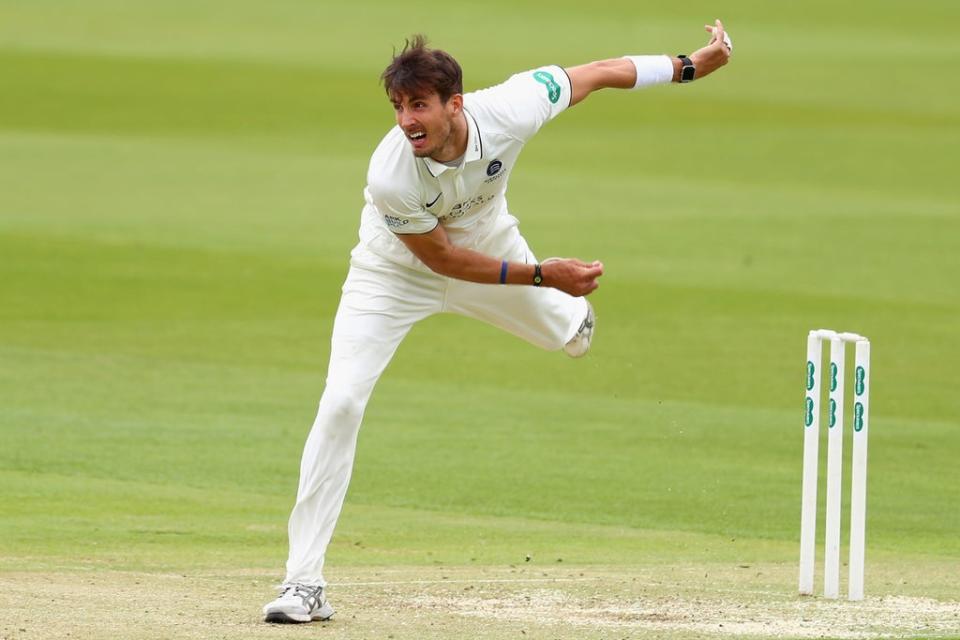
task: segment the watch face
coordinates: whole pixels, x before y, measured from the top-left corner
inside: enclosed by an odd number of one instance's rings
[[[695,75],[695,67],[692,65],[687,65],[682,67],[681,74],[681,82],[689,82],[693,80]]]

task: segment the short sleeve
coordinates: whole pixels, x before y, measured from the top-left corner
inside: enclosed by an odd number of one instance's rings
[[[552,65],[526,71],[513,75],[505,83],[474,93],[477,99],[492,117],[500,121],[501,126],[508,132],[524,141],[532,137],[540,128],[567,108],[571,99],[571,85],[569,77],[562,67]]]
[[[388,229],[397,234],[418,234],[427,233],[435,229],[439,222],[438,218],[427,211],[414,193],[371,182],[368,187],[372,203],[383,218]]]

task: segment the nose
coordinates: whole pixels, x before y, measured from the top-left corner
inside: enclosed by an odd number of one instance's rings
[[[409,127],[415,123],[414,119],[407,110],[402,109],[397,112],[397,120],[400,127],[405,129]]]

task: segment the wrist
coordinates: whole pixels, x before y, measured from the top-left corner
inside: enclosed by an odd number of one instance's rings
[[[532,281],[533,286],[539,287],[542,286],[543,282],[542,267],[540,263],[536,263],[534,266],[534,271]]]
[[[536,270],[536,265],[530,263],[518,262],[503,260],[498,269],[498,273],[503,270],[504,262],[506,265],[506,272],[504,280],[501,284],[512,285],[532,286]]]
[[[676,60],[680,67],[678,77],[676,71],[676,66],[674,67],[675,71],[675,81],[681,83],[688,83],[693,81],[697,75],[697,69],[693,60],[685,54],[680,54],[673,60]]]
[[[666,83],[670,82],[673,74],[673,68],[670,57],[664,55],[645,55],[641,56],[623,56],[634,65],[636,72],[636,76],[633,89],[638,89],[656,84]]]

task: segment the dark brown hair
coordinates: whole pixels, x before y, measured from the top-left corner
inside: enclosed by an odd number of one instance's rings
[[[381,76],[387,95],[392,98],[399,94],[410,96],[425,93],[437,93],[442,102],[446,102],[455,94],[462,93],[462,69],[454,58],[444,51],[428,48],[426,37],[418,34],[405,41],[405,46],[399,54],[395,53],[391,62]]]

